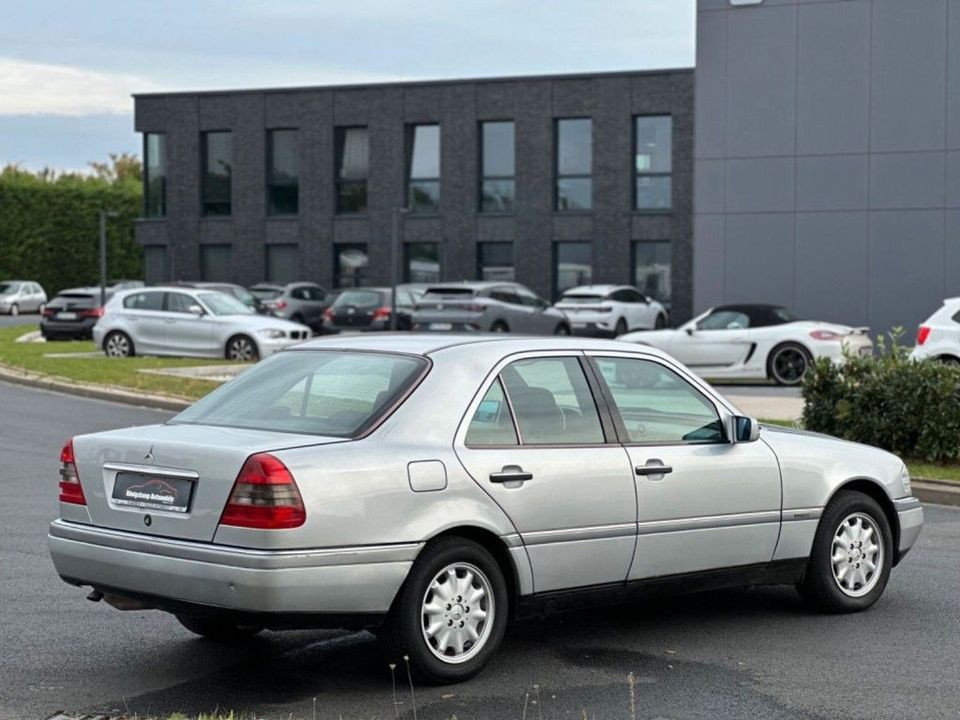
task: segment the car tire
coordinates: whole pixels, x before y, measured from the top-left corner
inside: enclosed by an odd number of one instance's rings
[[[259,360],[259,352],[255,341],[247,335],[235,335],[229,339],[226,345],[225,356],[227,359],[241,362],[255,362]]]
[[[209,640],[221,642],[236,642],[251,638],[263,630],[262,627],[250,625],[239,625],[226,620],[212,617],[205,617],[177,614],[176,618],[183,627],[195,634]]]
[[[113,358],[121,358],[132,357],[136,354],[132,339],[125,333],[121,331],[110,331],[103,340],[103,349],[106,356]]]
[[[571,331],[569,326],[563,323],[561,323],[555,328],[554,335],[561,336],[567,336],[571,335]]]
[[[858,491],[840,490],[824,509],[815,537],[809,561],[802,580],[796,587],[806,605],[816,611],[828,613],[847,613],[865,610],[875,603],[883,593],[888,581],[895,551],[890,524],[884,511],[872,497]]]
[[[943,365],[952,366],[956,366],[960,365],[960,359],[954,356],[948,355],[942,355],[937,357],[937,361]]]
[[[667,327],[667,320],[666,316],[661,313],[657,315],[654,328],[658,330],[663,329]]]
[[[788,342],[777,346],[770,352],[767,362],[767,376],[778,385],[785,386],[795,386],[801,383],[804,375],[812,364],[812,357],[807,349],[798,343]]]
[[[376,634],[388,664],[399,666],[402,677],[405,662],[409,661],[410,671],[419,681],[432,684],[463,682],[479,673],[501,644],[508,620],[509,602],[506,580],[498,562],[486,548],[471,540],[458,537],[446,537],[429,544],[418,557],[396,598],[387,621]]]
[[[496,321],[491,325],[490,331],[496,333],[504,333],[509,332],[509,328],[505,322],[501,321]]]
[[[19,307],[17,303],[13,303],[10,307],[9,314],[13,317],[19,316]]]
[[[628,327],[625,318],[620,318],[617,322],[614,331],[614,337],[618,337],[628,332]]]

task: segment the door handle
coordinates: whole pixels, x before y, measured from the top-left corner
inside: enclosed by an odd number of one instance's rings
[[[635,467],[635,472],[637,476],[642,476],[665,475],[673,472],[673,468],[662,464],[647,464],[647,465]]]
[[[527,481],[533,479],[533,474],[525,471],[519,466],[513,465],[503,466],[502,471],[489,474],[490,481],[494,483],[519,482]]]

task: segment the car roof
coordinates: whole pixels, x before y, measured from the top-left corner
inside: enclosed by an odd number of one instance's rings
[[[525,287],[519,283],[512,281],[461,281],[459,282],[442,282],[426,284],[426,290],[429,291],[449,289],[459,289],[464,288],[478,290],[482,290],[497,287],[503,287],[507,286],[514,287]]]
[[[0,283],[25,283],[29,282],[32,283],[37,281],[24,280],[18,279],[10,279],[8,280],[0,280]]]
[[[748,313],[759,311],[767,311],[781,309],[788,309],[781,305],[757,303],[746,303],[742,304],[734,304],[715,306],[711,312],[727,311]]]
[[[617,290],[626,289],[634,290],[636,288],[626,285],[602,284],[595,284],[591,285],[587,285],[570,288],[564,291],[563,295],[580,293],[601,294],[607,294]]]

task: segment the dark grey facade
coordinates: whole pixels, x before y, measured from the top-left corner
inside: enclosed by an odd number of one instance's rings
[[[695,311],[722,302],[760,301],[786,304],[804,316],[868,326],[880,334],[899,324],[910,334],[946,297],[960,294],[960,0],[698,0],[696,90]]]
[[[675,321],[690,315],[693,289],[692,233],[694,76],[691,70],[664,71],[296,89],[142,95],[135,98],[135,122],[138,132],[164,134],[163,200],[150,203],[152,215],[137,223],[137,240],[145,249],[147,279],[154,282],[203,277],[247,284],[292,273],[331,288],[340,272],[338,247],[364,246],[369,264],[362,280],[370,285],[387,283],[390,276],[390,242],[395,208],[408,205],[410,125],[435,123],[441,128],[439,211],[402,217],[402,243],[436,243],[442,279],[470,279],[478,277],[478,242],[511,242],[515,279],[547,297],[555,292],[558,243],[587,242],[593,282],[634,283],[636,253],[670,261],[669,285]],[[557,211],[556,126],[564,118],[592,119],[592,209]],[[480,212],[481,158],[479,138],[482,121],[514,122],[514,209]],[[352,214],[337,212],[337,128],[367,127],[369,155],[366,211]],[[299,200],[296,215],[268,214],[268,133],[272,129],[296,129]],[[201,133],[225,130],[232,134],[229,215],[202,215]],[[636,160],[634,124],[638,116],[669,116],[673,122],[669,173],[657,179],[657,161]],[[637,170],[651,170],[651,183],[672,198],[669,209],[636,210]],[[669,243],[654,253],[634,243]]]

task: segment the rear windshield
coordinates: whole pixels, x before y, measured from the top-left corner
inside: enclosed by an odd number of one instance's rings
[[[256,297],[262,300],[270,300],[279,297],[282,292],[280,289],[274,288],[252,288],[251,293]]]
[[[596,294],[570,294],[562,296],[561,302],[571,304],[594,304],[604,300],[604,296]]]
[[[457,287],[450,288],[448,287],[432,287],[426,290],[426,295],[462,296],[472,296],[475,294],[475,290],[471,288]]]
[[[171,422],[266,430],[350,438],[355,437],[374,424],[417,380],[426,369],[427,361],[423,358],[396,354],[341,351],[295,351],[278,354],[260,363],[175,417]]]
[[[59,294],[48,305],[68,305],[76,307],[96,307],[99,303],[97,298],[88,294]]]
[[[383,303],[381,293],[374,291],[343,291],[338,297],[333,306],[352,306],[358,308],[367,308],[378,307]]]

